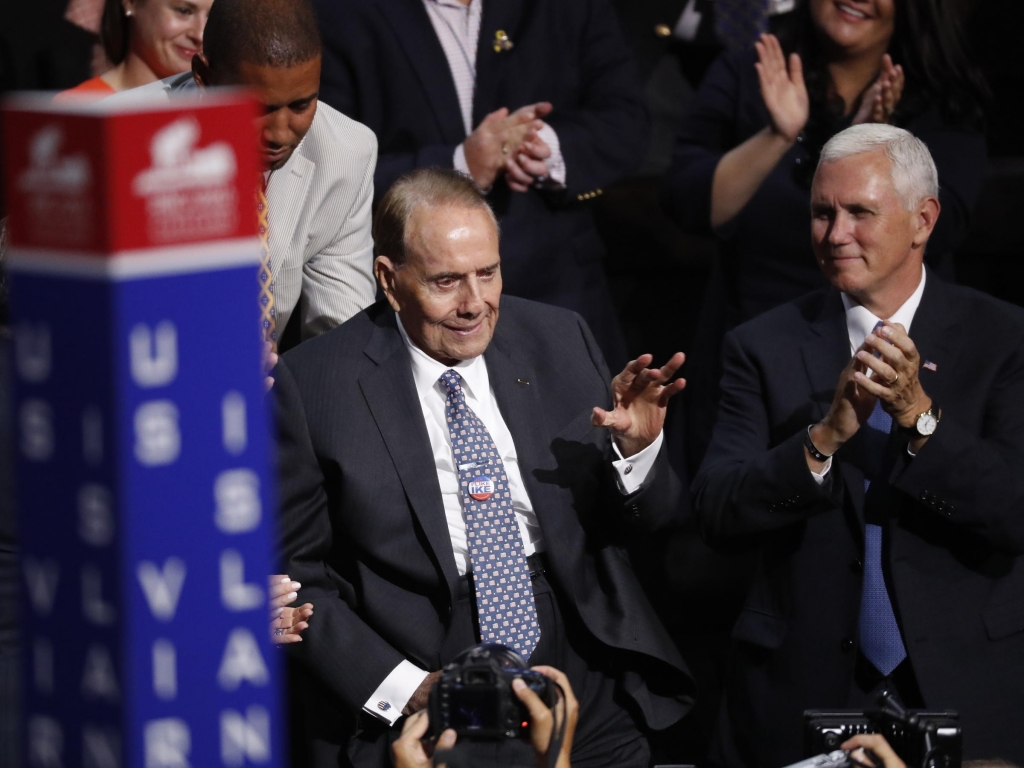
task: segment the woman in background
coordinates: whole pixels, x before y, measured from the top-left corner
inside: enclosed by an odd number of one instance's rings
[[[952,279],[952,253],[967,234],[970,211],[981,190],[987,166],[981,107],[987,88],[969,63],[960,39],[955,10],[949,0],[806,0],[776,35],[763,35],[752,50],[723,55],[710,69],[681,128],[664,188],[664,203],[683,229],[696,233],[714,232],[721,241],[721,253],[712,275],[689,372],[688,461],[694,468],[701,460],[713,426],[717,401],[721,342],[726,331],[763,312],[826,284],[810,248],[810,185],[822,145],[848,125],[871,121],[892,123],[912,132],[927,144],[939,169],[941,214],[927,249],[926,262],[943,277]]]
[[[203,29],[213,0],[106,0],[100,30],[100,38],[107,56],[114,66],[108,71],[58,95],[57,100],[78,99],[98,99],[114,93],[150,83],[190,69],[192,57],[202,50]]]

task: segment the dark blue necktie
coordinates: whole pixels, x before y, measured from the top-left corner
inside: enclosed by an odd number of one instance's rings
[[[460,375],[449,369],[439,379],[447,389],[446,416],[461,492],[466,521],[468,547],[471,560],[481,642],[502,644],[516,651],[528,661],[541,637],[529,568],[501,457],[485,425],[467,404]]]
[[[884,675],[889,675],[907,656],[885,581],[882,567],[883,529],[879,524],[865,522],[865,547],[863,583],[860,613],[859,634],[861,653]],[[879,399],[864,428],[865,515],[866,521],[875,512],[883,513],[886,500],[885,458],[892,422],[891,416],[883,410]],[[872,481],[878,481],[878,486],[871,492]]]
[[[715,32],[720,43],[729,51],[751,48],[760,35],[768,30],[769,0],[715,0],[713,7],[715,18]]]

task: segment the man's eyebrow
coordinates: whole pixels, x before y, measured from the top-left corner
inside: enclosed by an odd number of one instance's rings
[[[457,280],[465,278],[467,273],[449,272],[442,272],[427,276],[427,281],[434,281],[446,279]],[[500,260],[492,264],[476,270],[476,273],[494,271],[500,266]]]
[[[283,108],[302,103],[307,103],[318,97],[319,90],[312,92],[312,94],[292,100],[286,104],[265,104],[264,106],[267,113],[273,112]]]
[[[465,277],[465,273],[451,272],[442,272],[427,276],[427,281],[434,281],[447,279],[456,280],[461,279]]]

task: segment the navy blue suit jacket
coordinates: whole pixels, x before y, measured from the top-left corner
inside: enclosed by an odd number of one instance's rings
[[[500,179],[487,196],[502,224],[503,274],[505,293],[573,309],[584,316],[613,368],[624,362],[624,347],[601,262],[604,250],[594,224],[588,202],[599,190],[635,170],[645,157],[649,127],[640,78],[608,0],[504,0],[484,3],[476,63],[476,80],[472,125],[477,126],[486,115],[504,106],[511,110],[539,101],[551,101],[555,110],[545,119],[557,133],[567,169],[567,190],[515,193]],[[466,138],[457,95],[446,58],[421,0],[314,0],[325,44],[320,99],[374,130],[380,145],[375,187],[378,200],[400,175],[422,166],[452,167],[455,148]],[[498,30],[506,32],[514,47],[497,53],[493,45]]]
[[[429,440],[414,385],[410,358],[390,306],[381,301],[333,330],[287,351],[275,370],[281,464],[283,571],[303,584],[297,603],[313,602],[315,614],[300,643],[290,647],[320,685],[325,705],[355,714],[394,667],[406,658],[425,670],[438,670],[459,579]],[[624,549],[634,531],[660,529],[673,523],[680,487],[662,451],[651,475],[637,493],[624,498],[614,485],[611,442],[606,430],[590,425],[592,406],[610,407],[609,373],[591,334],[579,317],[562,309],[504,296],[494,336],[484,355],[498,406],[513,438],[523,477],[544,536],[550,580],[563,610],[576,613],[596,639],[619,653],[622,686],[652,728],[664,728],[681,718],[692,701],[692,678],[640,587]]]
[[[802,711],[808,708],[844,708],[853,678],[862,579],[864,479],[857,436],[835,454],[829,480],[819,488],[806,465],[802,438],[808,425],[826,416],[840,374],[850,358],[845,313],[837,290],[814,292],[743,325],[726,336],[721,404],[713,438],[694,485],[696,509],[705,534],[713,543],[754,545],[758,552],[758,572],[733,633],[735,644],[717,746],[722,765],[778,767],[802,758]],[[935,363],[935,370],[920,369],[921,385],[941,409],[940,426],[915,458],[908,457],[903,439],[894,439],[884,567],[911,664],[927,707],[961,711],[966,759],[998,756],[1024,763],[1024,744],[1018,729],[1024,718],[1024,427],[1024,311],[970,289],[949,285],[930,274],[910,332],[923,360]]]

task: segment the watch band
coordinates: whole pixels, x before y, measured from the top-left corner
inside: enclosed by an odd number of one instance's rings
[[[815,446],[810,436],[810,433],[814,425],[812,424],[808,426],[804,436],[804,446],[815,460],[822,462],[826,462],[832,456],[823,453]]]

